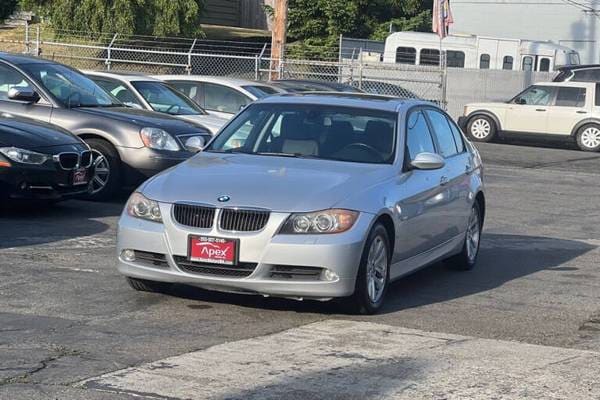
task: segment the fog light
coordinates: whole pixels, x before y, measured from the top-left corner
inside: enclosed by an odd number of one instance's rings
[[[339,276],[334,272],[326,268],[323,275],[325,280],[330,281],[335,281],[339,279]]]
[[[135,261],[135,252],[132,250],[128,249],[121,251],[121,257],[124,261],[128,262],[132,262]]]

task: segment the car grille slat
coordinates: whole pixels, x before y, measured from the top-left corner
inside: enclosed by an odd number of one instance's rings
[[[212,207],[176,203],[174,206],[173,213],[174,219],[180,224],[196,228],[203,228],[207,229],[212,228],[216,209]]]
[[[300,281],[313,280],[320,280],[322,268],[317,267],[295,266],[278,265],[274,265],[271,269],[270,273],[270,277],[274,279],[281,280],[296,280]]]
[[[164,254],[135,250],[134,253],[136,262],[155,267],[168,268],[168,263]]]
[[[220,228],[227,231],[253,232],[262,230],[266,225],[270,215],[270,211],[258,210],[234,209],[226,209],[221,210],[220,223]]]
[[[256,263],[240,263],[236,266],[232,266],[221,264],[214,264],[189,261],[186,257],[180,256],[174,256],[174,259],[178,267],[182,270],[189,273],[201,275],[222,276],[241,278],[250,276],[254,271],[258,264]]]

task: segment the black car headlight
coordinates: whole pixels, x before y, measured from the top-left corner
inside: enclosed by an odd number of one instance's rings
[[[140,133],[140,137],[144,145],[149,148],[160,150],[179,151],[181,149],[177,142],[170,134],[163,130],[158,128],[152,128],[149,127],[141,129]]]
[[[308,213],[294,213],[289,217],[280,230],[280,234],[329,234],[345,232],[351,228],[358,218],[359,213],[355,211],[342,209],[330,209],[321,211]]]
[[[127,212],[130,216],[155,222],[162,222],[162,215],[161,215],[159,203],[153,200],[147,198],[139,192],[134,192],[130,197],[128,201],[126,206]]]
[[[28,150],[15,147],[1,147],[0,151],[4,156],[11,160],[15,162],[26,164],[40,165],[44,163],[49,159],[48,155]]]

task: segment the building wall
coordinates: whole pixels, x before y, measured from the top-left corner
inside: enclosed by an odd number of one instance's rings
[[[455,22],[451,29],[452,33],[466,33],[487,36],[537,40],[550,40],[556,43],[572,48],[580,53],[582,63],[600,63],[600,0],[577,1],[581,6],[562,0],[451,0],[451,5]],[[599,10],[594,13],[590,10]]]
[[[272,5],[273,0],[204,0],[205,7],[201,21],[206,24],[230,26],[257,29],[270,29],[270,22],[265,12],[264,5]]]

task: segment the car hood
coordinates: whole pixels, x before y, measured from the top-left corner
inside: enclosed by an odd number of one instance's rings
[[[123,107],[89,108],[82,107],[73,109],[83,114],[92,115],[98,117],[103,117],[144,127],[148,127],[159,128],[173,134],[197,131],[203,131],[202,127],[195,123],[177,118],[166,114],[152,111]]]
[[[82,144],[81,140],[69,132],[58,127],[50,124],[19,117],[7,117],[4,115],[0,115],[0,146],[5,147],[17,147],[31,150],[54,146],[60,146],[74,144]]]
[[[193,122],[201,125],[208,129],[214,136],[224,124],[228,122],[228,119],[223,118],[213,115],[208,114],[206,115],[182,115],[178,116],[179,118]]]
[[[142,190],[145,196],[156,201],[169,203],[187,202],[219,205],[217,198],[224,195],[229,196],[231,200],[225,203],[228,207],[248,207],[265,208],[273,211],[290,212],[315,211],[330,208],[352,195],[390,176],[393,170],[393,166],[330,161],[237,154],[206,153],[199,154],[174,168],[156,176],[146,183]]]

